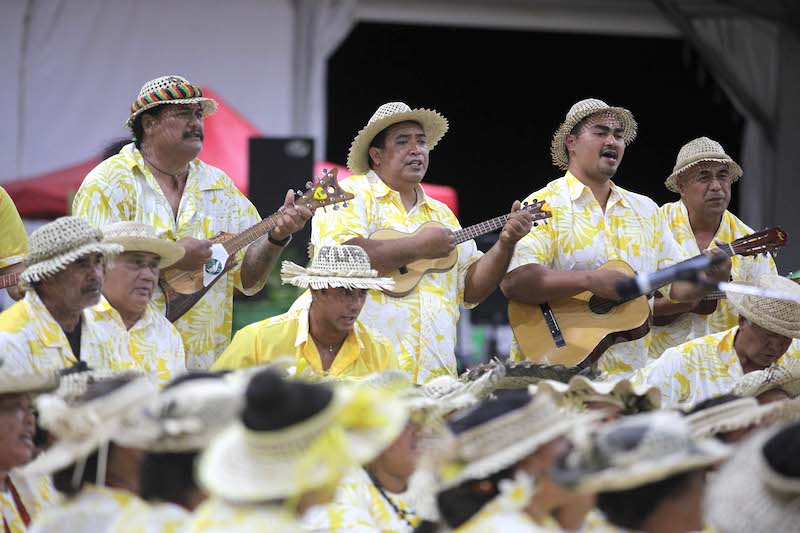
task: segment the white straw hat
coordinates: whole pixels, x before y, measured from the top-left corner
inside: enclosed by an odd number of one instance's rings
[[[376,135],[390,126],[401,122],[412,121],[420,124],[427,138],[428,149],[432,151],[447,131],[449,126],[446,118],[436,111],[427,109],[412,109],[406,104],[402,102],[390,102],[380,106],[369,120],[366,126],[358,132],[351,145],[348,156],[347,165],[350,171],[355,174],[364,174],[370,171],[369,160],[369,147]]]
[[[728,302],[738,311],[740,315],[767,330],[777,334],[792,338],[800,338],[800,304],[795,302],[742,294],[734,292],[726,292]],[[782,291],[800,299],[800,285],[786,278],[773,274],[765,274],[760,277],[756,283],[757,287]]]
[[[792,367],[786,368],[774,365],[764,369],[746,373],[740,381],[732,388],[731,393],[741,396],[747,396],[755,398],[768,391],[775,389],[782,389],[791,399],[800,396],[800,373],[797,368]]]
[[[636,138],[638,126],[631,112],[621,107],[613,107],[598,99],[590,98],[575,103],[569,110],[563,123],[559,126],[554,135],[551,144],[551,155],[553,164],[562,170],[566,170],[569,165],[569,155],[566,144],[566,137],[581,121],[590,116],[598,113],[609,112],[617,116],[624,130],[623,137],[626,147]]]
[[[746,397],[734,400],[697,411],[686,415],[686,420],[690,426],[693,437],[698,438],[710,437],[719,434],[777,422],[781,422],[797,418],[800,414],[800,404],[791,401],[781,402],[773,402],[761,406],[755,398]]]
[[[349,289],[374,289],[378,290],[389,289],[394,286],[394,279],[378,277],[377,270],[372,269],[368,255],[361,247],[350,245],[327,245],[319,248],[307,269],[289,261],[283,261],[281,271],[281,278],[283,283],[287,283],[303,288],[322,289],[339,287]]]
[[[65,269],[71,264],[84,256],[94,253],[102,254],[106,259],[123,251],[119,244],[102,243],[103,233],[98,229],[93,228],[82,218],[69,216],[65,216],[45,225],[30,234],[29,241],[29,254],[25,261],[26,268],[20,278],[27,283],[37,282]]]
[[[12,373],[7,368],[3,368],[5,361],[4,357],[0,354],[0,395],[30,393],[34,394],[46,392],[54,390],[58,387],[60,376],[58,370],[52,370],[18,373]]]
[[[201,104],[204,116],[212,115],[217,109],[217,102],[212,99],[205,97],[201,88],[192,84],[184,78],[176,75],[167,75],[147,82],[141,89],[137,98],[131,106],[129,117],[123,126],[128,129],[132,129],[135,118],[144,111],[163,104],[190,104],[197,103]]]
[[[52,394],[58,397],[68,405],[74,405],[78,403],[80,399],[88,390],[94,384],[117,379],[132,379],[142,377],[153,380],[143,370],[137,369],[118,370],[102,369],[90,369],[86,366],[75,370],[73,368],[62,370],[59,386]]]
[[[160,256],[159,268],[165,268],[171,266],[182,258],[185,253],[184,248],[173,242],[159,238],[154,228],[148,224],[132,221],[123,221],[111,224],[103,230],[104,242],[119,244],[124,247],[124,252],[133,252],[138,251],[152,253]]]
[[[700,137],[689,142],[681,147],[677,156],[675,165],[672,174],[666,179],[665,186],[671,191],[676,193],[680,192],[677,185],[677,180],[681,173],[693,167],[699,163],[705,161],[725,163],[728,167],[728,171],[731,177],[732,182],[736,181],[742,176],[743,172],[741,168],[724,150],[720,143],[706,137]]]
[[[634,412],[658,410],[661,405],[661,394],[658,388],[644,384],[634,385],[627,379],[623,379],[613,382],[600,382],[591,380],[581,375],[573,377],[568,384],[562,382],[550,380],[541,381],[536,385],[531,385],[529,389],[531,393],[548,393],[561,405],[583,405],[588,402],[600,402],[613,404],[627,411]]]

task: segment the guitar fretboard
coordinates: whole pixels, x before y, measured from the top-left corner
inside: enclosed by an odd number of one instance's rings
[[[274,213],[260,222],[230,239],[221,243],[231,257],[244,247],[265,235],[277,226],[277,220],[281,213]]]
[[[17,273],[10,274],[0,275],[0,289],[1,289],[13,286],[17,284],[19,280],[19,274]]]
[[[502,229],[508,220],[509,215],[507,214],[455,231],[454,233],[456,244],[459,244],[475,238],[479,236],[493,232]],[[536,210],[533,214],[534,221],[539,218],[543,218],[537,208],[537,204],[532,204],[521,208],[530,211]]]

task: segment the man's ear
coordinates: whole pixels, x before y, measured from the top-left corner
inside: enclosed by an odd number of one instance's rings
[[[574,151],[576,140],[576,135],[572,134],[568,134],[565,138],[565,143],[568,153],[572,151]]]
[[[151,130],[156,120],[154,116],[150,114],[146,114],[141,119],[141,123],[142,127],[145,132]]]
[[[380,164],[381,152],[379,148],[375,147],[370,147],[368,152],[369,156],[373,162],[376,166]]]

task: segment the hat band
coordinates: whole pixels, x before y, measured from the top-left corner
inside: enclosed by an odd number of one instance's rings
[[[134,114],[146,106],[155,103],[199,97],[203,97],[203,91],[199,87],[186,83],[180,83],[155,91],[151,92],[138,98],[131,107],[131,114]]]

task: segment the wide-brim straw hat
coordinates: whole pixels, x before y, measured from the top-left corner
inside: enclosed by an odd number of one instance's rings
[[[800,304],[792,301],[780,300],[733,292],[726,292],[728,302],[745,318],[767,330],[777,334],[796,339],[800,337]],[[773,274],[765,274],[760,277],[755,285],[761,288],[777,290],[788,293],[796,298],[800,298],[800,285],[786,278]]]
[[[732,182],[736,181],[742,176],[743,172],[741,168],[724,150],[720,143],[706,137],[700,137],[689,142],[681,147],[677,156],[675,165],[672,174],[665,180],[665,185],[671,192],[680,193],[677,184],[678,177],[685,171],[704,161],[723,163],[727,165],[729,174]]]
[[[758,370],[746,373],[732,388],[731,393],[741,396],[746,396],[756,398],[762,394],[774,389],[782,389],[791,399],[800,396],[800,370],[791,365],[787,368],[780,366],[774,365],[762,370]]]
[[[132,413],[155,395],[159,389],[148,378],[138,378],[105,395],[78,405],[71,406],[58,396],[46,394],[38,397],[36,402],[39,413],[39,424],[56,438],[56,443],[22,469],[22,474],[28,476],[45,475],[53,473],[85,458],[105,443],[113,441],[125,446],[129,443],[125,439],[125,430]]]
[[[656,482],[677,474],[713,465],[725,459],[730,453],[729,447],[714,439],[697,439],[692,437],[690,427],[679,413],[668,411],[656,411],[648,413],[631,415],[599,427],[576,447],[563,464],[558,465],[553,471],[554,478],[560,483],[582,492],[611,492],[627,490]]]
[[[747,397],[738,399],[688,414],[686,420],[690,426],[692,434],[695,438],[711,437],[720,434],[767,424],[790,421],[800,417],[800,404],[795,400],[790,400],[770,403],[762,405],[754,398]]]
[[[496,368],[503,367],[504,369],[495,388],[499,390],[526,389],[530,386],[546,380],[558,381],[566,383],[576,375],[582,375],[589,379],[596,377],[597,373],[590,369],[580,369],[576,367],[567,367],[563,365],[554,365],[532,362],[527,360],[521,361],[513,361],[509,359],[499,360],[495,358],[487,363],[482,364],[465,372],[459,379],[466,382],[474,381],[481,378],[485,373],[494,372]]]
[[[394,288],[394,280],[390,278],[379,277],[377,270],[372,269],[368,255],[361,247],[350,245],[327,245],[319,248],[307,269],[289,261],[283,261],[281,271],[281,277],[283,284],[287,283],[298,287],[315,289],[316,290],[329,288],[368,289],[382,290]]]
[[[23,394],[27,393],[36,394],[55,390],[58,386],[60,378],[60,373],[56,370],[48,370],[18,373],[12,373],[7,368],[3,368],[5,361],[2,355],[0,355],[0,395],[19,394]]]
[[[133,124],[137,116],[147,110],[162,104],[192,104],[197,103],[201,104],[204,116],[209,116],[216,112],[218,106],[215,100],[205,97],[201,88],[192,84],[185,78],[174,75],[168,75],[151,80],[144,84],[130,109],[130,115],[124,124],[124,128],[133,129]]]
[[[570,109],[564,121],[555,132],[551,144],[551,155],[553,164],[563,170],[567,170],[569,165],[569,155],[566,143],[566,137],[581,121],[590,116],[598,113],[609,112],[617,116],[624,130],[623,137],[626,147],[636,139],[638,126],[631,112],[625,108],[610,106],[600,99],[590,98],[575,103]]]
[[[62,370],[59,385],[53,392],[53,395],[58,397],[68,405],[75,405],[91,386],[106,381],[120,379],[134,379],[142,377],[149,379],[155,383],[155,380],[141,369],[114,370],[106,369],[89,369],[87,365],[85,369],[81,369],[76,371],[68,369]]]
[[[160,256],[159,268],[165,268],[171,266],[182,258],[185,253],[185,249],[176,243],[159,238],[154,228],[149,225],[132,221],[123,221],[111,224],[103,229],[104,242],[113,243],[123,246],[125,252],[146,252]]]
[[[122,245],[101,242],[104,234],[98,229],[92,228],[84,219],[77,217],[65,216],[45,225],[30,234],[29,241],[29,253],[25,261],[26,268],[21,275],[21,279],[28,284],[40,281],[66,269],[70,265],[82,257],[94,253],[100,254],[107,258],[114,256],[122,251]]]
[[[380,106],[372,116],[365,127],[358,132],[351,145],[348,156],[347,166],[353,174],[365,174],[370,171],[369,160],[369,151],[370,145],[376,135],[393,124],[410,121],[419,123],[427,138],[428,149],[432,151],[447,131],[449,126],[446,118],[435,110],[423,109],[412,109],[406,104],[402,102],[390,102]]]
[[[408,419],[408,411],[402,403],[386,394],[355,385],[340,384],[334,388],[331,402],[310,418],[286,428],[273,431],[253,431],[238,421],[218,435],[202,454],[198,463],[197,476],[200,483],[209,493],[232,502],[244,503],[292,498],[313,489],[335,481],[354,464],[364,464],[380,454],[403,431]]]
[[[531,385],[529,390],[533,393],[548,393],[561,405],[582,405],[589,402],[600,402],[612,404],[629,411],[651,411],[661,408],[661,394],[658,388],[644,384],[634,385],[627,379],[623,379],[613,382],[601,382],[591,380],[581,375],[571,378],[568,384],[559,381],[547,380],[540,382],[536,385]]]

